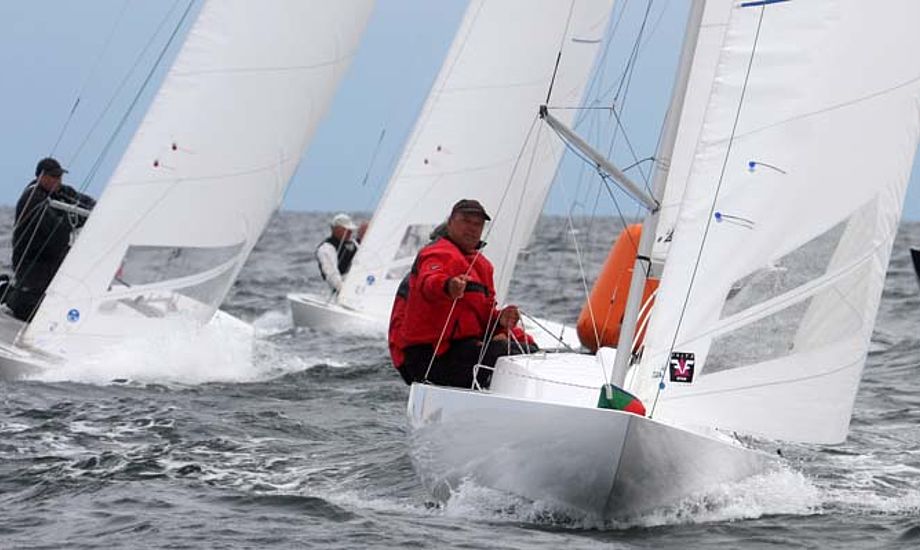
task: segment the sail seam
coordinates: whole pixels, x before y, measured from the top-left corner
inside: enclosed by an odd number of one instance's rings
[[[113,187],[121,187],[147,185],[154,185],[171,182],[180,183],[188,185],[203,181],[220,180],[274,171],[277,169],[278,163],[273,163],[245,170],[209,175],[177,177],[137,181],[121,180],[113,180],[110,185]],[[281,161],[283,163],[287,163],[298,159],[288,158]]]
[[[775,386],[780,386],[827,377],[853,368],[861,366],[865,359],[864,357],[860,357],[859,359],[835,369],[810,375],[765,383],[753,384],[745,386],[738,386],[724,389],[712,390],[695,391],[691,394],[674,396],[666,398],[667,401],[675,401],[685,399],[729,393],[735,393],[740,391]],[[751,367],[761,365],[762,363],[750,365],[746,367]]]
[[[750,136],[782,125],[790,122],[802,120],[821,115],[834,111],[857,105],[861,103],[877,99],[913,85],[920,82],[920,75],[911,79],[884,89],[869,93],[859,97],[823,108],[794,116],[754,129],[742,133],[734,134],[728,138],[719,140],[713,140],[711,144],[719,144],[734,139],[738,139]]]
[[[247,74],[271,72],[290,72],[305,71],[337,65],[347,61],[355,56],[356,51],[352,51],[343,56],[338,57],[331,60],[307,65],[298,65],[267,67],[248,67],[217,69],[194,71],[177,71],[173,74],[178,77],[183,77],[205,75],[240,74]]]

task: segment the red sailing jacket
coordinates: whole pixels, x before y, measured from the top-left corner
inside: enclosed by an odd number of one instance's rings
[[[423,344],[437,345],[443,330],[444,335],[435,355],[441,355],[448,349],[450,341],[471,338],[483,339],[489,324],[497,321],[499,312],[495,307],[495,294],[492,265],[486,257],[477,253],[465,254],[448,238],[442,238],[421,249],[409,278],[409,293],[399,337],[402,347]],[[466,273],[470,277],[463,296],[457,300],[454,310],[450,313],[453,301],[447,293],[447,283],[449,279]],[[496,333],[505,332],[501,328]]]
[[[388,341],[389,351],[394,365],[397,369],[401,368],[404,358],[403,350],[404,345],[401,339],[401,328],[404,321],[409,288],[409,276],[407,275],[401,282],[397,290],[392,307],[388,331]]]

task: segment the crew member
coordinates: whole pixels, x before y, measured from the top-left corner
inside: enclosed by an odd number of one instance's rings
[[[12,260],[14,272],[14,282],[5,299],[5,303],[20,320],[29,321],[44,293],[67,254],[76,235],[76,230],[84,225],[87,211],[93,208],[95,200],[62,183],[63,174],[67,172],[56,159],[48,157],[39,161],[35,170],[35,178],[25,188],[17,203],[14,223]],[[77,207],[68,209],[67,205]]]
[[[480,251],[485,223],[491,219],[481,204],[477,200],[463,199],[454,205],[447,220],[446,235],[420,250],[410,273],[404,313],[396,343],[402,347],[403,360],[399,370],[407,382],[426,380],[436,384],[471,388],[476,364],[493,366],[499,356],[523,352],[518,345],[510,346],[506,335],[519,321],[518,308],[512,305],[500,310],[496,308],[492,264]],[[477,380],[481,387],[488,387],[492,377],[490,369],[478,369]]]
[[[333,218],[330,225],[330,236],[318,245],[315,254],[321,274],[334,293],[340,292],[344,275],[349,271],[352,260],[357,250],[357,246],[352,237],[352,233],[357,227],[349,215],[340,213]]]

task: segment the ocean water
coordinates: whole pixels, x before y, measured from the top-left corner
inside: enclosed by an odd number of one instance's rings
[[[342,336],[291,328],[285,298],[289,291],[324,291],[311,253],[325,231],[327,214],[282,213],[274,219],[227,300],[223,309],[255,324],[259,333],[253,363],[221,332],[151,344],[126,342],[122,350],[28,380],[0,383],[0,548],[903,548],[920,548],[920,288],[910,265],[908,245],[920,243],[920,223],[903,223],[893,254],[873,341],[847,443],[836,446],[784,445],[785,467],[775,473],[726,486],[622,525],[566,514],[548,505],[465,484],[446,504],[434,503],[419,484],[407,454],[405,408],[408,390],[388,362],[385,342],[365,336]],[[510,295],[525,311],[572,322],[583,299],[581,276],[563,218],[544,217],[528,253],[520,263]],[[586,272],[593,277],[608,248],[617,223],[602,219],[578,224]],[[0,234],[9,235],[9,209],[0,212]],[[0,242],[0,258],[9,259],[9,238]]]

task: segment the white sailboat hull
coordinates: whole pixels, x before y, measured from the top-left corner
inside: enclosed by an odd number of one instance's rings
[[[292,321],[295,326],[336,333],[386,335],[389,319],[367,314],[344,306],[335,301],[314,294],[302,293],[292,293],[287,296],[291,311]],[[557,322],[539,318],[531,319],[526,317],[522,319],[522,327],[533,338],[541,350],[576,350],[581,348],[575,327]]]
[[[24,347],[14,343],[20,331],[24,328],[25,324],[5,311],[0,311],[0,380],[10,380],[25,377],[39,372],[58,359],[37,349]]]
[[[353,333],[364,333],[368,332],[382,334],[386,333],[388,320],[379,319],[355,310],[347,308],[328,298],[312,294],[301,293],[287,295],[291,310],[293,325],[300,327],[305,327],[328,332]]]
[[[493,393],[415,384],[411,388],[408,406],[412,460],[426,488],[438,499],[445,500],[464,480],[536,501],[544,501],[607,519],[622,518],[676,503],[682,499],[770,469],[774,461],[769,455],[743,447],[733,442],[702,435],[630,413],[498,395]]]

